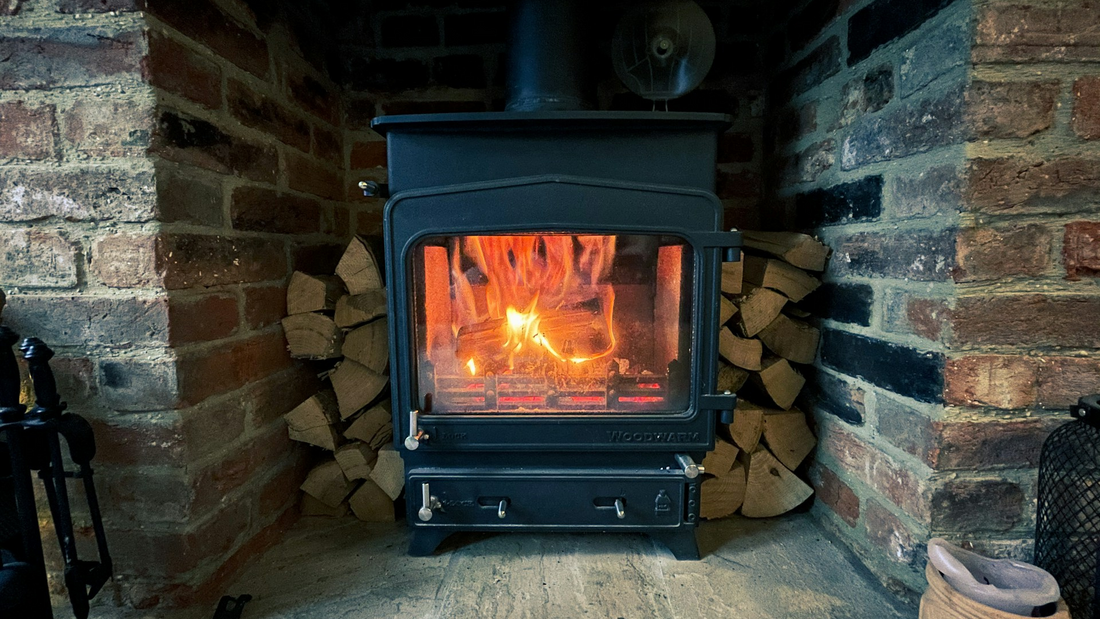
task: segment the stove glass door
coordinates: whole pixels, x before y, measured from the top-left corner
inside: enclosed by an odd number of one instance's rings
[[[539,234],[430,237],[415,249],[413,268],[417,375],[421,411],[434,414],[596,414],[621,413],[669,414],[687,409],[691,352],[692,246],[675,236],[562,234]]]

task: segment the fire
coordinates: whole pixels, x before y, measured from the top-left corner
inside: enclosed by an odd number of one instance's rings
[[[503,366],[513,370],[518,359],[530,360],[549,357],[560,362],[581,364],[611,355],[617,345],[613,325],[614,289],[606,282],[615,254],[615,237],[570,235],[509,235],[505,236],[469,236],[454,240],[451,255],[451,278],[454,285],[455,335],[459,341],[459,355],[468,359],[466,367],[474,375],[477,370]]]

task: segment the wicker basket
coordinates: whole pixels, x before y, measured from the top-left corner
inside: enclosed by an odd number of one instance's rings
[[[929,562],[926,568],[926,575],[929,585],[920,602],[919,619],[1020,619],[1026,617],[995,609],[970,599],[960,593],[944,580],[940,572]],[[1059,599],[1057,613],[1049,616],[1049,619],[1070,619],[1071,616],[1064,600]]]

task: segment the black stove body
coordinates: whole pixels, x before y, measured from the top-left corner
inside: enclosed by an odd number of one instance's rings
[[[700,460],[713,445],[716,422],[733,414],[735,396],[715,393],[721,263],[736,256],[740,234],[721,231],[722,208],[713,192],[717,136],[728,126],[728,117],[719,114],[552,111],[379,117],[373,127],[388,138],[391,196],[384,211],[395,445],[405,460],[408,521],[412,530],[410,555],[430,554],[445,537],[457,531],[642,531],[662,540],[680,559],[698,558],[694,529],[698,521]]]

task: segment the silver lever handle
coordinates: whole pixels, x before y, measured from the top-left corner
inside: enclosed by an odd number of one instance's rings
[[[436,497],[431,495],[429,485],[426,481],[421,487],[422,493],[422,506],[418,511],[418,516],[420,520],[426,522],[430,521],[433,515],[433,510],[438,509],[441,505],[440,500]]]
[[[409,434],[404,441],[404,446],[410,451],[418,449],[421,440],[427,440],[429,437],[427,433],[420,429],[418,423],[419,411],[414,410],[409,413]]]
[[[502,499],[499,504],[497,514],[499,519],[504,519],[506,516],[506,509],[509,503],[507,499]]]
[[[685,454],[675,454],[675,459],[683,470],[686,477],[690,479],[695,479],[701,474],[705,472],[705,469],[694,462],[691,457]]]
[[[614,506],[616,513],[618,519],[625,519],[625,506],[623,498],[617,498],[614,503]]]

